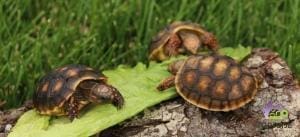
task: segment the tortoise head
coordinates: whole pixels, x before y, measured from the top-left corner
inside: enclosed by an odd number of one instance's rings
[[[112,102],[117,108],[121,108],[122,107],[124,103],[124,99],[118,90],[114,87],[103,82],[87,81],[80,84],[80,88],[85,90],[86,91],[82,92],[87,100],[91,102],[97,103],[101,103]]]

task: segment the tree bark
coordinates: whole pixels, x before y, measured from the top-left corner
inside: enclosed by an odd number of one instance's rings
[[[0,137],[6,137],[12,128],[15,124],[19,117],[24,113],[30,109],[32,109],[33,105],[32,106],[32,101],[29,100],[24,103],[23,106],[14,109],[6,110],[1,111],[1,108],[0,111]],[[0,103],[1,105],[1,101]]]
[[[162,103],[161,104],[147,110],[135,117],[119,125],[110,128],[101,132],[96,136],[107,137],[119,136],[154,137],[172,136],[185,137],[211,137],[226,136],[230,137],[243,136],[254,136],[277,137],[300,137],[300,91],[298,83],[296,79],[286,63],[278,54],[269,49],[261,48],[253,49],[253,51],[249,56],[243,60],[242,64],[249,68],[253,74],[257,75],[263,80],[258,92],[253,101],[241,108],[230,112],[214,112],[201,109],[187,103],[180,97],[170,101]],[[288,117],[282,121],[278,122],[271,121],[265,117],[262,110],[269,101],[281,104],[288,112]]]

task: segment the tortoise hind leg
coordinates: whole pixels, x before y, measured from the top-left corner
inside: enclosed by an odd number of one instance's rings
[[[175,76],[171,76],[167,78],[162,81],[157,87],[158,90],[161,91],[165,90],[174,86],[175,86]]]

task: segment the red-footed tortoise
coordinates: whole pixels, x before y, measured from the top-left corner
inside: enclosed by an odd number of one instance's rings
[[[174,75],[161,82],[157,89],[161,91],[171,87],[175,86],[177,91],[185,100],[194,105],[201,108],[212,111],[228,111],[237,109],[243,106],[251,101],[254,97],[257,91],[260,82],[255,76],[251,74],[247,68],[238,64],[235,60],[228,56],[220,55],[213,53],[214,54],[198,55],[191,56],[184,60],[180,60],[170,64],[168,70]]]
[[[149,47],[149,58],[150,60],[154,60],[161,61],[167,59],[171,56],[175,56],[179,54],[185,53],[196,54],[200,51],[198,50],[206,47],[215,52],[218,48],[218,43],[214,35],[213,34],[208,32],[199,26],[198,24],[186,22],[182,22],[176,21],[178,22],[174,22],[161,31],[153,38]]]
[[[117,89],[107,83],[107,77],[101,73],[89,67],[82,65],[66,65],[51,72],[41,78],[38,84],[37,89],[33,97],[33,102],[35,107],[40,114],[49,115],[59,116],[64,115],[68,115],[71,121],[78,116],[79,111],[85,106],[91,102],[96,103],[112,102],[117,108],[121,108],[124,104],[124,100],[122,96]]]

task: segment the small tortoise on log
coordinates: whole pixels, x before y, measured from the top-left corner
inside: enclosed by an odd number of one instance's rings
[[[180,60],[170,64],[168,69],[173,75],[162,82],[157,88],[157,89],[161,91],[171,87],[175,85],[177,91],[184,99],[192,104],[204,109],[212,111],[227,111],[234,110],[243,106],[252,100],[256,93],[259,83],[258,79],[251,74],[247,68],[238,64],[235,60],[228,56],[220,55],[212,53],[214,54],[200,55],[191,56],[184,60]]]
[[[33,97],[33,102],[35,107],[40,114],[49,115],[59,116],[64,115],[68,115],[71,121],[78,116],[79,111],[85,106],[91,102],[98,103],[108,102],[112,102],[117,108],[121,108],[124,104],[124,100],[122,96],[117,89],[110,85],[106,83],[107,79],[102,73],[98,72],[91,68],[81,65],[67,65],[57,69],[43,77],[39,81],[37,89]]]
[[[149,58],[150,60],[154,60],[161,61],[167,59],[171,56],[175,56],[184,53],[197,54],[200,48],[206,47],[210,49],[211,50],[216,51],[218,48],[218,44],[216,39],[214,35],[213,34],[206,31],[197,24],[193,23],[185,22],[180,22],[176,21],[178,22],[174,22],[158,33],[153,39],[149,47]]]

